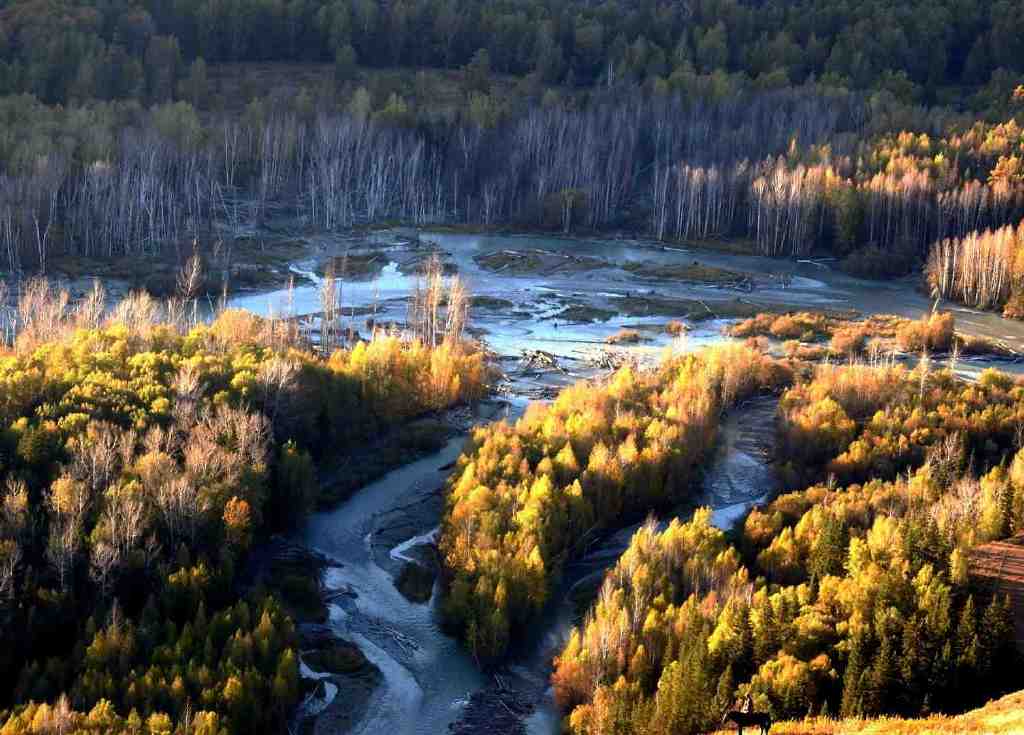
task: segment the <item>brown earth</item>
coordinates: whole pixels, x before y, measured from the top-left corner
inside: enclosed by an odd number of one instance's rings
[[[1013,537],[1004,541],[994,542],[979,546],[972,551],[970,559],[970,574],[973,581],[989,590],[994,594],[1009,595],[1014,613],[1017,644],[1018,650],[1024,653],[1024,533],[1019,533]]]

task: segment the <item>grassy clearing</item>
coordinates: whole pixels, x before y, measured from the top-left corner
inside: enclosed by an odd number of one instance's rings
[[[516,306],[512,301],[500,298],[487,296],[475,296],[471,298],[471,306],[474,308],[479,308],[498,311],[506,309],[512,309]]]
[[[457,275],[459,271],[457,266],[454,262],[445,259],[447,256],[437,251],[424,251],[407,256],[402,256],[397,259],[397,268],[400,273],[407,276],[421,276],[436,253],[441,260],[440,264],[442,271],[445,276]]]
[[[747,238],[709,238],[690,240],[684,239],[664,241],[667,246],[710,251],[721,253],[740,255],[759,255],[760,253],[755,241]]]
[[[580,323],[604,322],[616,316],[615,312],[585,304],[571,304],[557,314],[548,318],[563,322]]]
[[[654,294],[629,294],[624,298],[616,300],[622,314],[631,317],[654,316],[670,317],[676,322],[681,319],[696,322],[712,319],[748,319],[764,314],[769,314],[774,317],[793,311],[792,305],[780,304],[758,304],[739,298],[725,301],[715,300],[678,299]]]
[[[544,275],[584,272],[608,266],[606,262],[596,258],[575,256],[544,250],[511,250],[507,249],[477,256],[474,260],[480,267],[493,272],[511,275]]]
[[[474,261],[482,268],[495,272],[503,272],[511,274],[529,274],[539,272],[543,266],[543,261],[538,253],[523,253],[511,251],[501,251],[477,256]]]

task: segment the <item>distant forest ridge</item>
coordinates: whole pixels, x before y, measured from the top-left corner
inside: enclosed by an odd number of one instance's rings
[[[659,79],[688,74],[740,74],[774,87],[820,80],[839,86],[888,90],[905,101],[962,105],[963,87],[978,88],[993,82],[998,86],[1024,69],[1024,4],[1020,1],[927,0],[889,1],[795,0],[784,2],[721,0],[594,2],[575,0],[397,0],[229,0],[128,1],[8,0],[0,4],[0,94],[30,93],[51,104],[73,100],[139,98],[151,103],[174,99],[197,58],[207,63],[269,61],[337,62],[342,74],[353,66],[458,68],[483,59],[496,72],[518,76],[533,75],[545,83],[573,86]]]

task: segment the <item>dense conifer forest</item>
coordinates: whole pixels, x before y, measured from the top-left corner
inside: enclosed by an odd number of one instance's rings
[[[783,494],[765,507],[751,512],[734,540],[711,526],[707,512],[660,530],[651,524],[639,531],[600,591],[599,599],[559,656],[553,680],[572,733],[633,732],[698,732],[713,726],[739,690],[752,696],[757,708],[780,720],[818,713],[852,717],[916,715],[929,710],[961,711],[1021,685],[1012,616],[1006,597],[980,596],[968,583],[967,560],[973,546],[1010,535],[1022,523],[1024,455],[1016,447],[1022,386],[1007,376],[990,371],[975,385],[965,385],[947,372],[853,365],[820,367],[785,392],[779,407],[781,459],[820,480],[806,489]]]

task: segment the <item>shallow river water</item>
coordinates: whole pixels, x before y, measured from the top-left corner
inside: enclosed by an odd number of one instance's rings
[[[436,530],[437,494],[449,465],[457,456],[464,438],[458,436],[439,453],[391,472],[332,511],[314,515],[305,527],[300,540],[341,564],[325,572],[325,587],[331,593],[347,593],[330,606],[330,623],[339,635],[355,642],[382,673],[383,683],[375,690],[361,722],[349,732],[403,735],[441,733],[460,718],[472,694],[491,683],[454,639],[442,633],[438,625],[437,595],[427,604],[411,603],[395,589],[392,576],[412,545],[431,541]],[[637,526],[632,525],[608,536],[581,559],[569,566],[548,610],[502,672],[507,682],[533,704],[535,710],[522,722],[525,731],[534,735],[552,735],[558,732],[559,715],[547,684],[551,660],[564,644],[577,618],[572,594],[575,585],[589,583],[617,561]],[[772,494],[776,484],[767,456],[775,407],[774,398],[752,400],[729,415],[723,424],[717,452],[705,476],[696,504],[712,506],[714,523],[729,528],[753,504]],[[679,515],[689,514],[690,507],[680,509]],[[397,525],[405,532],[391,533]]]
[[[754,304],[786,304],[794,307],[850,309],[918,317],[932,306],[908,281],[881,283],[860,281],[840,274],[828,262],[784,261],[665,248],[657,244],[624,240],[577,240],[546,237],[454,235],[424,232],[419,237],[437,244],[468,284],[472,295],[501,301],[504,306],[474,309],[470,324],[508,366],[525,350],[543,349],[563,359],[567,374],[546,375],[547,388],[598,373],[585,355],[603,348],[605,338],[624,326],[649,328],[650,341],[628,349],[642,360],[653,360],[666,349],[690,350],[722,339],[723,319],[708,319],[694,324],[682,341],[655,329],[674,315],[620,315],[618,305],[638,293],[658,298],[696,300],[711,311],[724,302],[741,299]],[[383,677],[351,732],[382,735],[441,734],[462,717],[473,694],[491,684],[464,649],[438,627],[437,593],[428,604],[411,603],[394,587],[394,575],[416,545],[432,541],[441,509],[440,488],[465,439],[457,436],[438,453],[394,471],[366,487],[332,511],[313,515],[298,539],[340,563],[325,573],[325,587],[335,594],[329,621],[338,634],[357,644]],[[759,398],[732,412],[724,423],[716,456],[708,468],[698,502],[713,507],[715,524],[727,528],[775,491],[775,480],[767,456],[772,435],[775,400]],[[502,675],[535,706],[522,728],[533,735],[557,733],[558,719],[547,685],[550,663],[576,621],[571,593],[574,585],[589,583],[616,561],[636,526],[616,532],[566,569],[565,580],[533,634],[510,659]],[[345,282],[342,288],[342,308],[375,309],[376,322],[403,321],[416,278],[403,274],[399,264],[409,255],[409,231],[375,233],[365,246],[394,258],[371,280]],[[301,262],[293,268],[313,282],[293,290],[233,297],[230,304],[266,314],[314,314],[320,309],[314,263]],[[749,274],[752,287],[744,290],[637,277],[622,266],[690,264],[694,262]],[[477,262],[485,254],[533,249],[577,259],[599,259],[600,266],[517,275],[487,270]],[[1024,324],[967,309],[955,308],[959,330],[1001,339],[1017,349],[1024,349]],[[575,304],[612,314],[604,321],[574,323],[558,315]],[[517,414],[526,403],[530,377],[513,382],[510,410]],[[960,370],[973,373],[985,364],[964,362]],[[343,704],[344,691],[331,691]]]
[[[435,598],[428,605],[411,603],[396,590],[390,571],[391,551],[400,544],[380,544],[380,531],[397,512],[411,515],[415,506],[430,500],[446,474],[440,469],[457,459],[464,438],[453,439],[441,452],[396,470],[364,488],[334,510],[314,515],[305,527],[301,540],[342,564],[325,572],[325,587],[332,592],[349,591],[355,594],[330,605],[330,623],[339,634],[359,645],[368,659],[381,670],[383,682],[373,695],[363,721],[351,732],[387,735],[442,732],[460,715],[460,707],[481,682],[479,671],[455,640],[441,633],[436,622]]]
[[[582,362],[623,326],[644,329],[649,341],[629,348],[631,353],[654,360],[668,344],[679,349],[680,343],[656,327],[685,314],[662,309],[650,316],[622,313],[625,300],[642,298],[697,301],[713,312],[729,302],[741,301],[748,305],[783,305],[793,308],[853,310],[865,314],[886,312],[916,319],[934,306],[911,278],[869,282],[842,274],[829,260],[785,260],[676,248],[642,240],[561,238],[552,236],[451,234],[408,230],[385,230],[355,241],[347,239],[317,241],[320,248],[332,252],[376,252],[390,261],[374,279],[346,280],[341,287],[342,308],[363,315],[350,319],[354,326],[362,328],[366,311],[372,309],[377,323],[406,320],[409,297],[417,278],[398,264],[409,261],[411,238],[440,249],[475,297],[509,302],[504,305],[472,309],[471,324],[498,355],[517,358],[523,350],[543,349],[562,358]],[[228,303],[263,314],[313,315],[321,310],[315,260],[293,264],[295,272],[308,278],[306,285],[264,293],[234,295]],[[955,313],[958,331],[1001,340],[1024,352],[1024,322],[1006,320],[995,314],[946,303],[942,307]],[[694,263],[746,274],[750,286],[742,289],[655,277],[640,277],[629,270],[635,266],[670,267]],[[552,267],[529,273],[487,270],[478,260],[505,252],[541,252],[566,259],[566,268]],[[721,329],[728,320],[712,318],[693,323],[685,338],[685,350],[721,340]],[[570,305],[599,309],[612,316],[603,321],[573,321],[559,315]],[[960,368],[967,373],[975,372],[984,361],[961,361]],[[1024,367],[1001,364],[1000,368],[1020,373]],[[572,259],[590,264],[584,269],[573,267]]]

